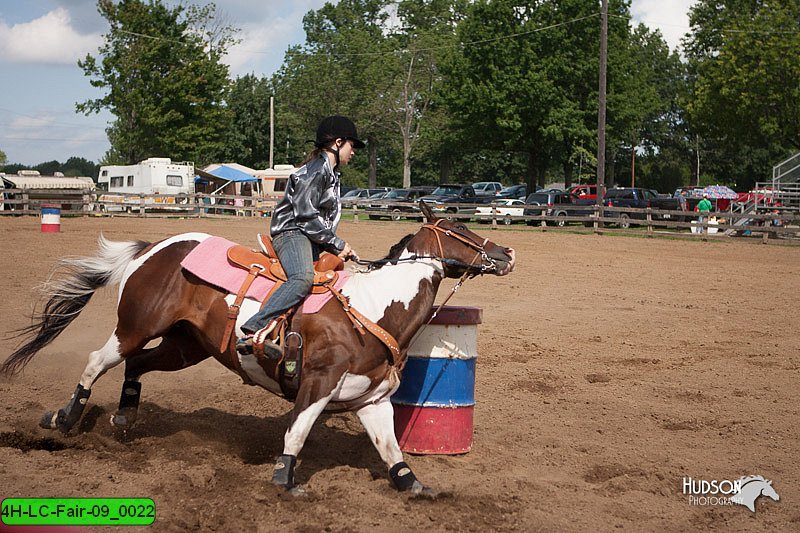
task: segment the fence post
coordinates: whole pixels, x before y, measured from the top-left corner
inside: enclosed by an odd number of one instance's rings
[[[353,205],[353,210],[354,222],[359,222],[358,209],[357,203],[354,202]]]
[[[497,216],[496,202],[493,201],[491,204],[492,212],[491,210],[492,218],[492,229],[496,230],[497,228],[497,223],[496,214]]]
[[[592,207],[594,218],[594,224],[593,222],[594,229],[594,233],[600,235],[604,234],[601,228],[601,210],[599,205],[595,204]]]
[[[652,209],[649,207],[646,208],[647,231],[647,235],[650,239],[651,238],[653,237],[652,214]]]

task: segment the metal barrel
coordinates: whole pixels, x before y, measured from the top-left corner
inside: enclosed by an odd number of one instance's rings
[[[472,449],[475,377],[477,356],[477,324],[482,323],[482,309],[474,307],[453,307],[443,307],[432,321],[413,342],[408,351],[408,359],[404,369],[400,386],[391,399],[394,406],[395,432],[402,450],[409,453],[454,455],[468,452]]]
[[[60,232],[60,226],[61,204],[41,204],[41,232]]]

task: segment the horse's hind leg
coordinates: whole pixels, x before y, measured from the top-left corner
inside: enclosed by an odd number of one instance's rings
[[[140,353],[126,359],[125,374],[125,380],[122,387],[120,400],[117,412],[111,418],[112,425],[121,428],[130,428],[137,419],[141,391],[140,376],[151,371],[177,371],[194,365],[209,357],[202,348],[192,336],[183,332],[181,326],[176,326],[162,338],[161,343],[156,347],[144,350]]]
[[[123,358],[120,353],[120,344],[115,332],[101,349],[91,353],[89,361],[71,398],[64,408],[60,409],[56,412],[48,412],[44,414],[39,423],[41,427],[48,429],[57,429],[64,433],[68,432],[80,418],[91,393],[91,388],[95,381],[107,371],[122,362]]]

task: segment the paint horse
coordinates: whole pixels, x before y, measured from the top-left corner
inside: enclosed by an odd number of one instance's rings
[[[235,296],[197,278],[180,266],[182,259],[210,235],[189,232],[156,243],[100,241],[100,252],[93,257],[62,260],[67,272],[47,286],[48,301],[33,323],[18,334],[25,342],[0,367],[9,376],[22,369],[34,355],[58,336],[86,305],[95,291],[104,286],[119,283],[117,326],[103,347],[92,353],[72,397],[60,411],[45,413],[39,425],[66,433],[78,422],[96,380],[110,369],[125,361],[125,375],[119,408],[110,422],[126,429],[135,421],[141,389],[140,376],[151,371],[173,371],[186,368],[212,356],[245,379],[280,395],[278,384],[271,380],[252,357],[236,354],[233,341],[223,354],[219,348],[226,328],[226,316]],[[294,493],[303,491],[293,483],[296,459],[316,419],[324,411],[354,410],[388,468],[393,485],[401,491],[433,495],[433,491],[420,483],[404,460],[394,433],[393,409],[389,399],[400,383],[388,348],[373,335],[361,335],[347,317],[339,301],[330,300],[317,313],[304,316],[301,332],[305,344],[301,378],[284,441],[283,453],[277,460],[272,482]],[[394,246],[380,267],[353,274],[341,291],[353,307],[395,337],[403,354],[428,317],[442,279],[468,277],[486,273],[505,275],[514,270],[515,252],[479,237],[460,222],[437,219],[427,206],[421,206],[428,222]],[[241,323],[256,311],[260,303],[246,299],[239,314]],[[161,343],[154,347],[144,347],[157,338]]]

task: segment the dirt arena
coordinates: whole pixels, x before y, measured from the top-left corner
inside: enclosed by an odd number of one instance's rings
[[[493,231],[481,226],[477,231],[517,250],[518,268],[510,277],[482,277],[467,283],[450,302],[484,307],[484,322],[479,328],[474,447],[466,456],[407,456],[420,480],[446,493],[435,501],[413,499],[392,490],[385,468],[353,414],[322,416],[300,456],[297,477],[309,493],[304,499],[287,496],[270,484],[273,462],[280,453],[291,404],[242,382],[213,360],[174,374],[145,375],[139,421],[125,436],[114,435],[108,421],[119,400],[122,366],[98,380],[80,426],[66,437],[37,427],[42,412],[62,407],[76,386],[89,352],[102,346],[114,327],[116,289],[99,291],[78,319],[16,378],[0,378],[0,497],[151,497],[158,507],[154,531],[574,531],[800,530],[800,475],[798,417],[800,248],[738,241],[704,242],[517,229]],[[4,297],[0,301],[3,333],[27,325],[37,286],[61,256],[93,254],[100,231],[113,240],[157,239],[187,231],[204,231],[249,244],[266,220],[63,219],[61,234],[41,234],[37,217],[0,219]],[[682,491],[682,479],[736,479],[751,473],[771,479],[781,501],[759,497],[755,514],[741,506],[692,506]],[[418,223],[344,222],[339,232],[365,258],[383,257],[391,245],[418,228]],[[14,340],[0,340],[0,357],[4,358],[17,346]],[[439,294],[440,302],[453,284],[450,280]]]

